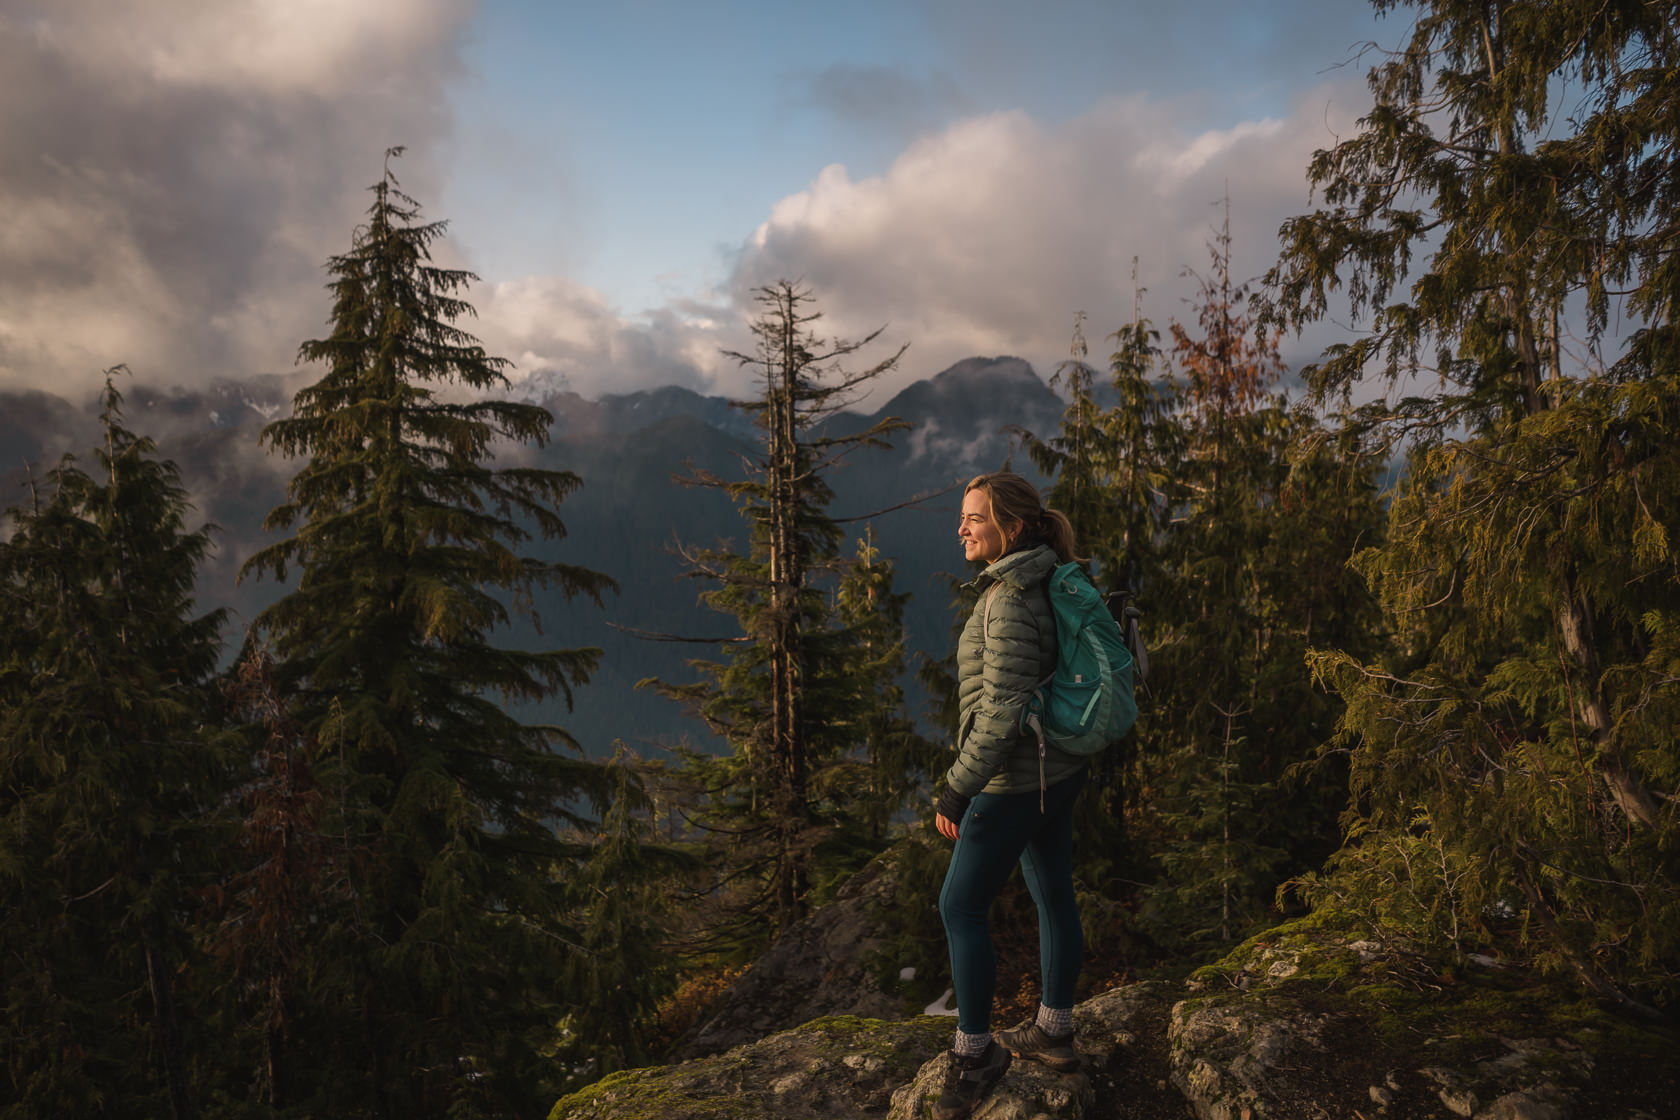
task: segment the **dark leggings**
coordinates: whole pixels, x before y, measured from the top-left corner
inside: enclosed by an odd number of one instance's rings
[[[952,977],[958,1008],[958,1030],[971,1034],[989,1032],[997,966],[988,921],[989,908],[1018,861],[1039,914],[1042,1004],[1053,1009],[1072,1008],[1082,959],[1083,941],[1072,877],[1073,804],[1086,778],[1083,770],[1044,791],[1042,813],[1039,792],[977,795],[963,816],[939,902],[948,941]]]

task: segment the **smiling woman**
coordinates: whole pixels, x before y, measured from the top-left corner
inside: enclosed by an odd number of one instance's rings
[[[970,488],[964,496],[959,527],[959,537],[962,543],[966,561],[988,564],[1002,556],[1006,546],[1006,536],[1020,533],[1019,521],[1011,522],[1007,530],[999,526],[989,490],[982,488]]]
[[[1036,489],[1017,473],[1001,472],[973,478],[965,493],[959,534],[967,559],[986,565],[975,583],[980,595],[958,642],[958,753],[936,807],[935,827],[954,847],[939,902],[949,945],[952,981],[958,1004],[958,1024],[942,1095],[933,1109],[934,1120],[961,1120],[1008,1071],[1014,1055],[1066,1072],[1081,1065],[1070,1017],[1084,950],[1072,872],[1073,808],[1085,780],[1085,759],[1038,742],[1021,721],[1029,698],[1057,662],[1056,630],[1045,582],[1058,564],[1074,559],[1073,531],[1065,515],[1042,506]],[[1039,911],[1042,970],[1041,1006],[1035,1019],[993,1038],[990,1022],[997,972],[988,912],[1017,863]]]

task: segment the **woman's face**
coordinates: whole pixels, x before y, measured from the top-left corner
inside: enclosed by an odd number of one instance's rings
[[[1007,547],[1006,535],[993,519],[989,494],[983,489],[977,488],[967,492],[964,497],[958,535],[964,549],[965,559],[989,564],[1002,556]]]

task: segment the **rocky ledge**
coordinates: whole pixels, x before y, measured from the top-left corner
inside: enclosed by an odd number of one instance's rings
[[[1182,981],[1132,984],[1097,995],[1075,1008],[1075,1024],[1087,1064],[1076,1074],[1060,1074],[1020,1061],[974,1114],[976,1120],[1664,1120],[1680,1117],[1680,1027],[1630,1023],[1597,1005],[1569,983],[1485,958],[1447,964],[1405,944],[1371,940],[1354,927],[1317,916],[1271,930]],[[859,956],[875,944],[864,916],[887,904],[890,868],[861,876],[835,905],[751,969],[689,1045],[690,1060],[612,1075],[556,1103],[549,1120],[779,1120],[925,1117],[940,1089],[953,1022],[949,1017],[890,1018],[897,998],[872,992]],[[744,1006],[791,1008],[794,1004],[811,1022],[764,1024],[764,1037],[752,1037]]]

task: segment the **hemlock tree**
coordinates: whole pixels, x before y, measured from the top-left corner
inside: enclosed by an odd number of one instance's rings
[[[1179,452],[1175,442],[1179,431],[1169,415],[1170,395],[1160,370],[1159,334],[1141,312],[1142,289],[1137,289],[1132,320],[1111,335],[1115,345],[1109,364],[1109,380],[1116,402],[1105,410],[1093,397],[1093,372],[1084,360],[1087,350],[1080,313],[1076,320],[1070,358],[1051,379],[1052,388],[1064,377],[1070,399],[1059,432],[1045,439],[1018,427],[1010,430],[1022,442],[1036,468],[1054,480],[1045,500],[1072,520],[1081,551],[1089,554],[1098,584],[1108,592],[1137,592],[1158,572],[1162,530],[1168,511],[1170,470]]]
[[[444,223],[425,223],[388,168],[348,253],[331,258],[332,333],[302,345],[299,359],[324,365],[322,378],[296,395],[293,414],[264,428],[263,442],[286,455],[308,457],[265,525],[295,534],[249,558],[244,574],[298,575],[296,586],[259,616],[254,629],[277,658],[276,678],[302,734],[321,744],[314,772],[323,794],[322,831],[336,838],[348,882],[314,924],[308,972],[296,989],[311,1006],[310,1070],[279,1090],[294,1107],[325,1116],[529,1115],[551,1104],[557,1075],[542,1055],[562,1014],[568,943],[561,869],[579,850],[558,838],[556,822],[578,823],[581,796],[602,792],[599,767],[555,750],[575,743],[558,727],[522,723],[503,704],[571,694],[597,663],[596,649],[518,650],[494,644],[496,633],[539,587],[596,598],[613,584],[602,574],[519,554],[533,531],[558,539],[566,530],[553,508],[580,483],[571,472],[487,465],[497,441],[543,444],[551,416],[539,407],[494,399],[506,366],[455,324],[472,310],[458,295],[474,277],[429,263]]]
[[[1317,866],[1334,844],[1344,782],[1331,766],[1309,768],[1340,710],[1313,685],[1304,660],[1313,641],[1339,642],[1362,652],[1370,648],[1371,598],[1344,563],[1380,524],[1372,458],[1361,458],[1355,445],[1330,439],[1319,418],[1270,390],[1282,372],[1276,337],[1262,329],[1248,305],[1247,286],[1230,279],[1229,218],[1210,246],[1211,270],[1199,278],[1196,327],[1173,323],[1172,358],[1179,373],[1174,444],[1182,450],[1173,479],[1171,519],[1162,548],[1164,577],[1151,601],[1161,650],[1156,663],[1169,686],[1159,692],[1145,761],[1146,813],[1156,830],[1156,849],[1166,874],[1147,894],[1150,924],[1170,938],[1189,930],[1191,942],[1227,944],[1270,917],[1279,883]]]
[[[180,979],[200,973],[189,930],[196,894],[217,880],[221,852],[211,823],[231,781],[219,740],[209,723],[223,611],[193,616],[195,570],[210,547],[209,529],[185,530],[189,505],[174,464],[157,459],[153,443],[124,429],[112,372],[107,375],[102,420],[106,440],[88,474],[68,455],[47,477],[48,497],[8,512],[10,534],[0,549],[0,890],[0,1116],[195,1116],[198,1090],[189,1077],[207,1039],[200,1009],[179,991]]]
[[[1053,480],[1045,503],[1069,515],[1081,554],[1089,557],[1092,577],[1105,594],[1121,593],[1149,613],[1146,633],[1154,636],[1156,597],[1163,587],[1161,557],[1181,432],[1170,410],[1171,393],[1160,364],[1159,334],[1141,312],[1142,289],[1135,289],[1133,318],[1114,333],[1108,375],[1115,402],[1105,409],[1094,399],[1081,313],[1076,319],[1071,356],[1050,383],[1065,377],[1069,400],[1058,432],[1045,438],[1024,429],[1013,429],[1035,466]],[[1079,846],[1076,880],[1082,888],[1081,909],[1106,919],[1086,923],[1097,937],[1116,938],[1123,927],[1122,900],[1131,893],[1126,885],[1144,878],[1146,854],[1128,835],[1138,813],[1140,744],[1153,741],[1154,704],[1143,700],[1135,730],[1103,752],[1096,788],[1081,798],[1077,809],[1079,834],[1090,839]]]
[[[1353,137],[1315,155],[1309,171],[1325,205],[1284,225],[1282,257],[1269,278],[1278,317],[1294,326],[1324,317],[1341,292],[1369,327],[1306,372],[1320,400],[1347,399],[1368,377],[1413,394],[1364,406],[1354,431],[1407,459],[1384,544],[1358,557],[1401,644],[1387,662],[1324,648],[1314,668],[1349,703],[1340,745],[1351,751],[1355,800],[1338,874],[1320,882],[1318,895],[1447,946],[1531,954],[1633,1010],[1680,995],[1680,879],[1673,857],[1680,833],[1674,790],[1680,785],[1680,580],[1672,541],[1680,527],[1680,330],[1674,318],[1680,259],[1673,246],[1680,207],[1680,5],[1668,0],[1619,0],[1590,6],[1434,1],[1418,4],[1409,40],[1369,73],[1375,103]],[[1412,874],[1424,854],[1434,874]]]
[[[909,709],[902,684],[909,661],[903,614],[911,595],[894,590],[895,566],[875,545],[872,526],[843,561],[835,596],[836,624],[848,635],[854,696],[850,713],[841,716],[853,743],[850,753],[828,769],[814,787],[815,796],[827,807],[834,830],[851,835],[853,846],[875,848],[885,844],[891,826],[903,807],[931,803],[930,779],[938,770],[942,750],[918,730]]]
[[[1266,772],[1256,751],[1278,748],[1269,738],[1250,733],[1259,708],[1285,699],[1260,693],[1261,672],[1270,662],[1262,616],[1268,605],[1258,572],[1274,542],[1272,518],[1287,438],[1284,403],[1269,393],[1282,371],[1275,340],[1258,333],[1245,309],[1246,288],[1231,280],[1228,203],[1226,222],[1210,245],[1211,272],[1197,275],[1196,328],[1171,322],[1178,457],[1171,484],[1171,526],[1163,543],[1163,564],[1170,575],[1154,598],[1162,643],[1156,664],[1180,686],[1161,693],[1151,746],[1149,813],[1160,825],[1157,854],[1165,874],[1147,893],[1146,916],[1156,928],[1195,942],[1227,944],[1265,914],[1284,857],[1272,829],[1265,826],[1268,781],[1278,778],[1281,766]]]
[[[752,328],[759,347],[754,354],[728,354],[763,378],[763,396],[736,405],[752,413],[763,432],[762,450],[738,482],[703,474],[688,481],[728,490],[752,533],[747,555],[716,548],[691,554],[694,574],[719,583],[702,600],[739,620],[744,636],[729,647],[729,661],[694,663],[706,679],[690,684],[647,682],[691,706],[733,749],[726,759],[690,758],[710,801],[707,825],[728,831],[729,845],[723,854],[731,880],[746,884],[737,914],[750,941],[782,931],[806,913],[814,875],[814,847],[834,830],[825,822],[816,777],[864,740],[854,721],[860,705],[880,703],[857,674],[858,634],[839,623],[822,581],[838,571],[841,530],[826,510],[833,494],[825,476],[853,449],[884,446],[886,435],[907,425],[889,417],[861,431],[839,435],[824,426],[867,382],[894,367],[904,348],[861,372],[847,372],[840,364],[879,337],[879,329],[862,340],[822,342],[809,329],[819,315],[806,309],[812,296],[791,282],[781,281],[758,291],[762,313]]]
[[[323,834],[324,795],[312,772],[321,747],[302,733],[274,681],[274,661],[264,650],[248,649],[227,691],[239,728],[249,735],[249,765],[239,789],[240,826],[230,846],[231,871],[209,895],[214,928],[207,947],[220,962],[224,1092],[230,1098],[260,1103],[272,1113],[284,1115],[290,1106],[286,1092],[313,1077],[307,1002],[299,997],[300,982],[310,973],[311,925],[335,902],[342,904],[350,869],[338,838]]]
[[[590,839],[590,855],[568,879],[579,951],[569,957],[567,990],[573,1004],[564,1021],[554,1057],[572,1077],[567,1089],[578,1088],[615,1071],[652,1064],[648,1041],[655,1032],[660,1001],[677,988],[681,958],[671,947],[674,900],[702,871],[702,860],[689,846],[656,842],[652,806],[640,779],[638,762],[621,748],[607,767],[612,792],[598,829]]]

